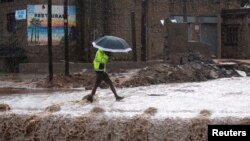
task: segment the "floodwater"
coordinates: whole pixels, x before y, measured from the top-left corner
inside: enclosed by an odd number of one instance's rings
[[[69,93],[73,92],[82,91],[78,89],[54,89],[46,88],[38,89],[34,89],[18,88],[14,88],[8,87],[6,88],[0,88],[0,96],[16,95],[20,94],[19,95],[27,94],[31,95],[42,94],[51,94],[57,92]]]
[[[197,141],[203,141],[207,140],[207,124],[250,124],[249,112],[250,88],[250,77],[243,78],[231,78],[214,80],[205,82],[187,83],[169,84],[155,85],[143,87],[117,89],[118,94],[126,98],[120,102],[116,102],[113,93],[108,89],[98,89],[94,103],[87,103],[81,100],[85,95],[89,94],[89,91],[78,89],[38,89],[26,88],[22,85],[16,88],[6,87],[0,89],[0,101],[10,106],[10,111],[0,113],[0,140],[45,140],[76,141],[80,140],[105,141],[124,141],[128,140],[134,141],[136,140],[163,141],[167,140],[180,141],[192,140]]]

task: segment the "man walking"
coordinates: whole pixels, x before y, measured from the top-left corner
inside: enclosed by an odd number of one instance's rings
[[[118,101],[122,100],[125,97],[118,96],[112,82],[109,77],[107,73],[106,72],[106,66],[109,58],[111,54],[111,52],[106,52],[102,50],[98,49],[98,52],[97,50],[95,58],[93,62],[94,69],[96,73],[96,81],[93,89],[91,94],[87,96],[87,100],[90,102],[93,102],[93,97],[95,94],[96,90],[100,84],[103,80],[109,85],[112,91],[113,92],[116,99]]]

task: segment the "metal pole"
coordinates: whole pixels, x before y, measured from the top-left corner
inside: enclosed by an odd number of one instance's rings
[[[147,4],[147,0],[143,0],[142,2],[141,17],[141,46],[142,44],[141,51],[141,61],[146,61],[146,16]]]
[[[131,21],[132,35],[132,40],[133,54],[133,60],[136,61],[137,61],[137,55],[136,51],[137,53],[136,48],[136,35],[135,20],[135,13],[133,10],[131,13]]]
[[[81,0],[77,0],[77,4],[76,6],[78,9],[77,15],[76,16],[79,21],[79,25],[76,26],[76,31],[77,47],[77,55],[79,59],[80,60],[85,61],[87,60],[86,55],[87,57],[87,50],[85,50],[86,48],[85,43],[86,39],[85,34],[86,36],[85,29],[86,31],[85,27],[86,23],[85,22],[85,5],[86,1]]]
[[[52,52],[52,0],[48,0],[48,12],[47,10],[48,14],[48,55],[49,67],[48,65],[49,69],[49,81],[51,82],[53,79],[53,67]]]
[[[108,20],[109,22],[109,16],[110,4],[109,0],[107,0],[103,1],[105,0],[102,1],[103,9],[103,33],[104,35],[108,35],[109,33],[109,29],[108,24],[109,26]]]
[[[164,57],[163,55],[163,61],[166,62],[169,58],[169,46],[168,39],[169,33],[168,29],[169,23],[169,19],[164,19],[164,26],[165,30],[164,37],[164,42],[163,53]]]
[[[69,74],[69,59],[68,44],[68,39],[69,41],[68,36],[68,0],[64,0],[64,35],[65,39],[64,37],[65,43],[65,55],[64,53],[65,57],[65,75],[68,76]]]
[[[217,59],[221,59],[221,28],[222,30],[221,25],[221,16],[219,13],[217,16],[218,21],[217,19]]]
[[[187,21],[187,9],[186,0],[183,0],[183,22],[186,23]]]
[[[96,22],[97,24],[96,9],[96,0],[92,0],[90,1],[91,11],[90,11],[91,13],[89,21],[90,19],[90,23],[88,23],[89,32],[88,39],[89,37],[91,41],[94,40],[95,40],[95,34],[97,25]],[[91,42],[88,42],[88,62],[92,62],[92,46]],[[91,39],[91,32],[93,33],[93,37]]]

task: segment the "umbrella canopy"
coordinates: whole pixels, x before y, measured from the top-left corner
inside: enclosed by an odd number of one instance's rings
[[[128,52],[132,50],[129,46],[127,42],[123,39],[115,36],[104,36],[98,39],[93,42],[92,41],[93,47],[100,49],[104,51],[111,52]]]

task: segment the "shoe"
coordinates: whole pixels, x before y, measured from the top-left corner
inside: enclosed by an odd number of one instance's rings
[[[116,101],[119,101],[125,98],[123,97],[117,96],[116,99]]]
[[[90,94],[87,98],[88,101],[92,103],[93,101],[93,96],[91,95]]]

